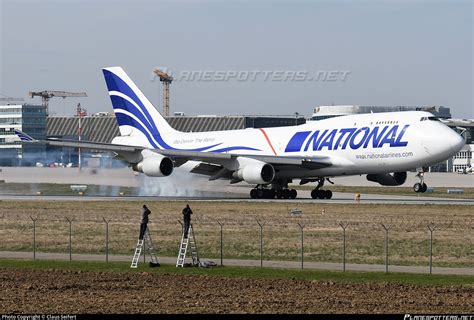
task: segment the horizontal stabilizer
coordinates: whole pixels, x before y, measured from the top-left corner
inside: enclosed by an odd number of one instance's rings
[[[17,135],[21,141],[31,142],[34,141],[38,141],[27,134],[17,129],[14,129],[15,136],[16,135]]]

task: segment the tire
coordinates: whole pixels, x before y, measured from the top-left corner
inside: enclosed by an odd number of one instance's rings
[[[266,189],[265,192],[265,198],[268,199],[274,199],[275,197],[275,190],[273,189]]]
[[[276,193],[276,198],[278,199],[282,199],[283,197],[283,195],[282,190],[277,190]]]
[[[313,199],[317,199],[317,189],[316,191],[315,189],[311,191],[311,196]]]
[[[323,190],[318,190],[317,193],[317,198],[320,199],[324,199],[325,197],[325,191]]]
[[[324,190],[325,198],[327,199],[331,199],[333,194],[331,190],[326,190],[325,192]]]
[[[417,193],[421,192],[422,188],[422,185],[419,183],[415,183],[413,187],[413,190]]]
[[[264,198],[265,192],[265,190],[263,189],[257,189],[256,195],[257,193],[257,198],[260,199]]]
[[[420,192],[425,193],[427,190],[427,186],[424,182],[422,185],[421,191],[420,189]]]
[[[256,189],[252,189],[250,192],[250,196],[252,199],[256,199],[257,197],[257,191]]]
[[[295,189],[291,189],[289,192],[289,195],[291,199],[295,199],[297,196],[297,191]]]
[[[287,189],[285,189],[282,191],[282,195],[284,199],[288,199],[290,197],[289,190]]]

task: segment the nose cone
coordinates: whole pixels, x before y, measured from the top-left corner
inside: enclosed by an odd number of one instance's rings
[[[450,130],[449,136],[448,134],[447,139],[449,139],[451,150],[455,153],[459,152],[462,148],[464,146],[465,142],[464,138],[456,132],[454,130],[450,129],[449,132]]]

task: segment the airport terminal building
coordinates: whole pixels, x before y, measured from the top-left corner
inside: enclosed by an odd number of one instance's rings
[[[344,115],[374,113],[408,111],[426,111],[431,113],[439,119],[450,119],[451,117],[450,108],[442,106],[427,106],[423,107],[415,106],[375,106],[353,105],[322,105],[314,107],[311,120],[320,120]]]
[[[16,129],[20,130],[39,140],[46,138],[46,108],[41,105],[17,104],[0,106],[0,166],[34,165],[37,159],[44,159],[46,148],[44,144],[23,144],[17,140],[14,131]]]

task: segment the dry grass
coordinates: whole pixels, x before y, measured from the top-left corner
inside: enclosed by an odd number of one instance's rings
[[[311,261],[338,262],[342,260],[342,230],[338,224],[341,220],[349,224],[346,234],[348,263],[385,263],[384,231],[380,223],[390,224],[389,239],[390,263],[394,265],[427,265],[429,260],[429,232],[426,226],[433,221],[438,226],[434,233],[434,253],[433,260],[435,266],[457,266],[472,267],[474,263],[474,238],[472,234],[473,222],[472,206],[335,204],[292,203],[290,208],[287,203],[255,203],[195,201],[190,203],[194,212],[193,219],[199,251],[202,256],[217,258],[220,253],[220,230],[217,220],[223,222],[224,258],[259,258],[259,228],[256,219],[264,223],[264,258],[275,260],[300,260],[300,230],[297,223],[304,223],[305,259]],[[45,252],[68,252],[69,226],[64,217],[74,217],[73,228],[73,252],[78,253],[103,253],[105,246],[105,224],[101,218],[113,219],[109,225],[110,253],[132,254],[138,235],[142,202],[128,201],[105,202],[47,201],[29,202],[1,201],[0,206],[0,250],[32,251],[33,224],[29,216],[38,217],[36,232],[37,250]],[[175,256],[179,247],[181,211],[186,203],[181,201],[146,201],[152,212],[150,226],[159,254],[163,256]],[[300,217],[289,216],[288,210],[296,206],[304,212]]]

